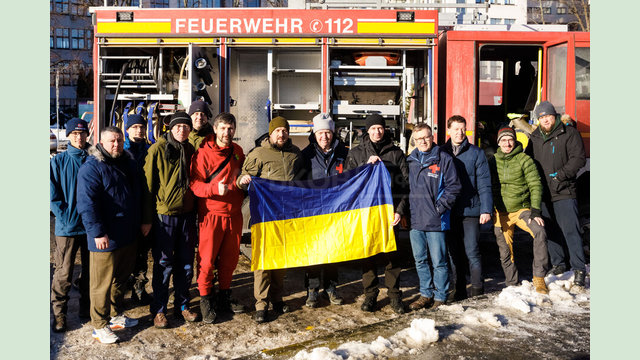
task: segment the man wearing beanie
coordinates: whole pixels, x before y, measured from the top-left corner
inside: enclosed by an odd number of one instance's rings
[[[271,180],[290,181],[302,177],[303,162],[300,149],[294,145],[289,137],[289,123],[284,117],[278,116],[269,122],[269,137],[264,139],[259,146],[247,154],[241,173],[236,183],[239,187],[246,190],[251,181],[251,177],[255,176]],[[289,306],[282,300],[283,294],[284,279],[286,272],[285,268],[275,270],[254,270],[254,296],[256,300],[254,319],[258,324],[266,321],[269,302],[271,302],[276,313],[285,313],[289,311]]]
[[[132,292],[131,297],[135,304],[142,305],[148,305],[152,299],[145,289],[148,279],[146,274],[148,269],[147,262],[151,239],[147,236],[143,236],[141,232],[136,235],[137,241],[137,253],[133,272],[128,284]],[[132,114],[127,117],[125,125],[126,135],[124,149],[129,151],[133,156],[136,162],[140,180],[144,182],[144,165],[149,145],[146,140],[146,127],[147,123],[143,117],[137,114]]]
[[[188,113],[192,120],[192,126],[193,128],[189,135],[189,141],[196,150],[200,147],[206,136],[213,133],[213,128],[209,121],[211,117],[211,113],[207,104],[207,103],[201,100],[197,100],[190,105]]]
[[[308,179],[321,179],[342,173],[348,151],[344,143],[335,136],[335,125],[330,115],[326,113],[320,113],[313,118],[313,132],[309,137],[309,144],[302,152],[306,177]],[[307,268],[305,274],[305,284],[308,294],[306,305],[312,309],[318,305],[318,293],[321,283],[321,275],[324,290],[323,294],[332,304],[341,305],[344,301],[338,294],[337,290],[338,278],[338,264],[325,264]]]
[[[535,108],[534,112],[539,124],[536,130],[531,134],[527,152],[537,163],[540,176],[545,179],[542,206],[542,214],[545,218],[549,234],[548,249],[552,267],[550,272],[558,276],[567,270],[565,248],[568,248],[571,268],[574,272],[574,280],[571,292],[580,292],[585,286],[586,267],[580,226],[578,218],[577,197],[577,173],[586,164],[586,156],[582,139],[578,130],[574,127],[565,125],[558,116],[553,105],[547,101],[543,101]]]
[[[83,120],[75,118],[68,121],[66,135],[69,140],[68,149],[50,159],[50,208],[55,217],[55,249],[54,256],[55,268],[51,286],[51,302],[54,320],[52,326],[53,332],[64,332],[67,328],[67,322],[66,318],[76,253],[80,251],[82,269],[79,286],[80,293],[79,308],[79,314],[81,318],[89,317],[89,257],[86,232],[77,209],[77,195],[76,188],[78,171],[88,156],[87,150],[88,124]]]
[[[79,170],[77,192],[83,196],[78,197],[78,210],[87,233],[87,241],[90,254],[90,308],[91,324],[94,329],[92,336],[102,343],[115,343],[119,338],[111,331],[137,325],[138,320],[129,318],[123,314],[124,296],[126,283],[132,271],[136,253],[135,234],[139,229],[141,182],[138,178],[139,173],[132,155],[123,149],[124,139],[122,131],[117,127],[110,126],[101,131],[99,144],[89,149],[89,157]]]
[[[491,174],[493,198],[496,214],[494,218],[494,231],[499,249],[501,265],[505,274],[505,285],[514,287],[518,282],[518,272],[514,262],[513,249],[513,234],[515,225],[530,234],[533,238],[533,282],[536,292],[543,294],[548,294],[548,290],[544,280],[548,258],[547,252],[546,235],[540,209],[542,193],[542,185],[535,164],[531,158],[523,152],[522,144],[516,140],[516,133],[512,128],[506,127],[499,130],[497,139],[499,147],[493,158],[489,160]]]
[[[194,205],[195,198],[189,186],[191,158],[195,150],[188,140],[192,127],[191,117],[186,112],[176,112],[169,120],[168,131],[149,148],[144,167],[145,179],[142,215],[144,236],[148,234],[153,223],[153,235],[152,254],[154,259],[152,285],[154,298],[150,308],[151,313],[154,317],[154,327],[165,329],[168,325],[167,313],[170,279],[173,274],[173,285],[175,292],[174,315],[188,321],[196,321],[198,315],[189,309],[189,289],[193,275],[193,264],[197,239],[196,224],[196,215]]]
[[[394,207],[394,231],[397,231],[395,226],[399,224],[402,216],[405,212],[408,201],[408,181],[409,171],[404,152],[398,147],[394,145],[390,135],[386,133],[384,119],[379,115],[375,114],[368,116],[365,120],[367,134],[364,135],[360,144],[349,151],[345,164],[345,171],[367,164],[382,161],[391,176],[391,188]],[[377,307],[378,284],[377,261],[385,264],[385,281],[391,306],[394,312],[401,314],[405,312],[401,297],[399,277],[401,272],[401,261],[397,251],[389,253],[383,253],[363,260],[363,283],[365,298],[361,307],[362,311],[373,312]]]

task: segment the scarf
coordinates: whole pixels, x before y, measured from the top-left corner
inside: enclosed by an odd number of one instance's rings
[[[167,141],[166,145],[165,158],[166,161],[179,159],[179,171],[177,183],[178,187],[186,189],[189,185],[189,161],[192,154],[188,154],[184,144],[189,142],[179,143],[169,131],[164,136]]]

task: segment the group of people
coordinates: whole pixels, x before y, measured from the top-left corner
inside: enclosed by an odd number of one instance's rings
[[[91,318],[94,339],[107,344],[119,340],[112,330],[135,326],[138,321],[124,315],[123,297],[130,284],[134,301],[148,304],[156,328],[167,328],[170,279],[173,275],[174,315],[187,321],[215,322],[217,312],[242,313],[246,308],[231,296],[232,275],[237,265],[243,224],[242,203],[253,177],[284,181],[329,177],[369,163],[382,162],[391,176],[395,232],[403,219],[410,224],[410,240],[419,280],[419,298],[408,306],[413,310],[439,306],[452,297],[462,300],[468,296],[466,273],[469,269],[471,297],[484,292],[479,244],[480,225],[493,221],[507,286],[519,282],[513,255],[513,233],[515,225],[534,236],[533,282],[538,292],[548,293],[544,280],[550,257],[554,274],[566,271],[564,245],[568,246],[575,288],[584,287],[585,267],[576,206],[575,176],[586,160],[579,132],[563,124],[548,101],[540,104],[535,111],[540,123],[525,152],[511,127],[499,130],[497,154],[488,161],[482,150],[468,142],[464,117],[454,115],[446,121],[450,139],[442,146],[435,145],[432,130],[426,123],[414,126],[412,137],[416,147],[408,156],[394,144],[381,115],[370,115],[365,119],[366,131],[359,145],[349,150],[336,135],[332,117],[324,112],[314,117],[308,146],[301,151],[289,138],[289,122],[280,116],[271,119],[267,136],[245,156],[243,149],[233,141],[237,119],[226,111],[213,117],[206,103],[196,100],[187,112],[175,112],[166,124],[167,132],[150,146],[144,136],[146,121],[134,113],[125,119],[126,136],[118,127],[105,127],[96,146],[87,145],[88,124],[77,118],[67,122],[68,149],[51,160],[51,209],[56,218],[55,270],[51,290],[54,332],[64,332],[75,256],[79,249],[82,263],[79,316]],[[385,283],[392,310],[400,315],[406,311],[400,290],[401,256],[397,250],[360,260],[364,292],[363,311],[375,312],[379,290],[378,265],[384,265]],[[286,269],[254,271],[255,322],[262,323],[269,319],[269,309],[280,314],[290,311],[283,298]],[[338,291],[337,264],[324,264],[305,268],[306,307],[317,308],[321,296],[335,306],[344,303]],[[200,297],[200,316],[190,308],[190,292],[197,247],[197,285]],[[146,293],[148,251],[153,256],[152,296]]]

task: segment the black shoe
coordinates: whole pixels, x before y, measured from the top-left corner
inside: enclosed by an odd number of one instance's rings
[[[560,264],[558,265],[553,265],[551,269],[547,272],[547,275],[561,275],[568,270],[564,264]]]
[[[260,324],[266,322],[267,314],[267,310],[257,310],[255,314],[253,316],[253,320]]]
[[[290,308],[288,304],[285,303],[287,302],[281,301],[277,302],[275,302],[271,305],[273,305],[273,310],[278,314],[282,314],[290,312]]]
[[[405,310],[403,302],[402,302],[400,297],[391,297],[390,300],[390,305],[392,309],[395,313],[400,315],[405,314]]]
[[[241,304],[235,299],[231,297],[231,289],[225,289],[218,292],[216,307],[219,311],[224,312],[237,314],[246,312],[245,306]]]
[[[203,322],[208,324],[212,324],[216,318],[216,312],[214,311],[214,307],[212,303],[212,295],[205,295],[201,296],[200,303],[200,308]]]
[[[67,329],[67,325],[66,316],[65,314],[62,314],[55,316],[54,320],[52,324],[52,328],[53,332],[60,333],[65,332]]]
[[[585,282],[586,272],[583,270],[574,270],[574,280],[573,285],[583,287],[585,286]]]
[[[337,289],[334,287],[330,287],[323,292],[324,296],[329,300],[331,304],[336,305],[342,305],[344,301],[342,297],[338,294]]]
[[[482,287],[471,287],[470,292],[470,296],[473,297],[477,296],[485,294],[484,293],[484,288]]]
[[[308,288],[308,294],[307,299],[305,303],[306,306],[310,308],[316,308],[318,305],[318,296],[319,294],[317,289],[310,288],[309,290]]]
[[[134,303],[138,306],[143,306],[151,304],[152,300],[153,300],[152,296],[147,293],[144,289],[134,289],[132,292],[131,298]]]
[[[366,295],[364,300],[361,306],[361,310],[367,312],[375,312],[377,308],[377,293],[374,295]]]

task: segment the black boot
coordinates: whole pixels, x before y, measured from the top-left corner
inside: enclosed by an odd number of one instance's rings
[[[574,273],[574,280],[573,285],[583,287],[585,286],[585,282],[586,272],[583,270],[575,270]]]
[[[472,286],[470,290],[470,296],[473,297],[478,296],[484,294],[484,288],[482,287],[474,287]]]
[[[246,309],[245,309],[244,305],[240,304],[237,300],[231,297],[231,289],[225,289],[218,292],[218,300],[216,304],[219,311],[236,314],[240,313],[244,313]]]
[[[213,304],[213,300],[212,295],[205,295],[201,296],[200,303],[200,307],[203,323],[211,324],[215,321],[216,315]]]
[[[152,297],[145,291],[146,282],[141,281],[137,280],[133,286],[132,293],[131,297],[134,303],[139,306],[149,305],[152,301]]]

